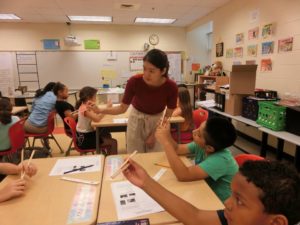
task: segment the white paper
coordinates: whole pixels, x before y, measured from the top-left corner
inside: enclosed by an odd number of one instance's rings
[[[102,89],[97,93],[100,94],[123,94],[125,91],[125,89],[117,87],[115,88]]]
[[[123,181],[121,182],[117,182],[111,183],[112,191],[115,204],[118,217],[118,220],[121,220],[141,216],[145,215],[160,212],[165,210],[148,195],[144,191],[127,181]]]
[[[256,10],[250,11],[249,16],[249,22],[251,23],[255,23],[259,22],[260,14],[260,10],[258,9],[254,9]]]
[[[215,107],[215,101],[213,100],[207,100],[203,101],[197,101],[196,104],[198,106],[202,106],[207,108],[214,107]]]
[[[169,77],[175,81],[181,81],[181,55],[179,54],[167,54],[170,66],[169,71]]]
[[[56,163],[52,169],[49,175],[50,176],[55,176],[64,175],[64,172],[69,171],[73,169],[82,167],[83,166],[87,166],[92,165],[94,166],[86,168],[83,170],[78,170],[67,174],[69,175],[70,174],[83,173],[100,171],[101,167],[101,163],[100,158],[99,156],[88,156],[86,157],[82,157],[66,159],[58,159]]]
[[[113,123],[128,123],[128,118],[114,118],[113,121]]]

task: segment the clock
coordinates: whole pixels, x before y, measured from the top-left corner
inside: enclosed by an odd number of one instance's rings
[[[159,42],[159,36],[156,34],[151,34],[149,37],[149,41],[151,45],[157,45]]]

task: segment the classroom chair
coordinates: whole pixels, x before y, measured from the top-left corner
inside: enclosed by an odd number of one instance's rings
[[[77,140],[76,125],[76,121],[71,117],[65,117],[64,120],[69,127],[70,127],[72,134],[73,141],[76,152],[77,150],[80,154],[81,155],[86,154],[90,152],[93,154],[96,152],[96,149],[80,149],[80,148],[77,144],[76,138]],[[110,151],[110,146],[103,145],[101,146],[100,147],[100,152],[103,154],[108,155]]]
[[[73,143],[76,151],[78,151],[80,154],[81,155],[91,152],[93,155],[96,150],[97,149],[80,149],[80,148],[77,144],[77,143],[76,139],[77,141],[76,126],[76,121],[71,117],[65,117],[64,119],[65,123],[69,126],[71,130]]]
[[[49,113],[47,121],[47,125],[48,129],[46,133],[40,134],[29,133],[25,133],[25,137],[28,143],[29,147],[30,148],[34,148],[36,139],[41,139],[42,144],[44,148],[48,148],[47,144],[45,142],[49,140],[49,139],[53,139],[59,148],[61,153],[65,153],[64,152],[56,139],[53,135],[53,131],[55,126],[55,117],[56,113],[57,112],[53,111]],[[29,138],[31,137],[33,138],[33,143],[31,147],[30,145]],[[50,155],[51,157],[51,154]]]
[[[209,113],[208,112],[207,110],[201,108],[197,108],[199,109],[193,111],[193,118],[195,126],[195,130],[196,129],[200,126],[202,122],[206,121],[208,118]]]
[[[264,160],[266,159],[262,157],[257,155],[251,154],[241,154],[237,155],[234,157],[236,161],[239,166],[239,167],[243,165],[246,161],[251,160]]]
[[[7,156],[9,160],[10,161],[11,161],[13,154],[20,150],[24,147],[25,143],[25,134],[24,127],[25,119],[21,119],[15,123],[10,127],[8,132],[11,145],[10,149],[9,149],[5,151],[0,151],[0,156]]]
[[[71,140],[71,141],[65,154],[65,156],[69,156],[71,150],[76,148],[72,148],[73,141],[73,137],[72,134],[70,134],[65,128],[64,131],[66,135],[67,136],[72,139]]]

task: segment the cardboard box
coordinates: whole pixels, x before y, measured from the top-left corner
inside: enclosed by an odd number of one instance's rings
[[[252,95],[254,94],[256,79],[256,75],[257,65],[233,65],[232,67],[232,71],[230,75],[230,93],[233,94],[245,94]]]
[[[227,93],[225,96],[225,113],[227,113],[234,116],[237,116],[242,114],[242,101],[243,97],[247,96],[248,95],[233,94]]]

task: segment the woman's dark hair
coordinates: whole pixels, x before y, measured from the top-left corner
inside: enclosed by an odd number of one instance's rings
[[[209,145],[213,147],[215,151],[216,152],[225,148],[229,147],[234,144],[235,141],[237,137],[235,128],[231,122],[227,119],[222,118],[218,117],[210,117],[206,122],[206,124],[204,130],[204,137],[207,145]]]
[[[169,63],[168,58],[166,53],[158,49],[152,49],[144,56],[143,60],[144,62],[146,61],[150,63],[161,70],[162,72],[165,68],[166,70],[166,71],[163,75],[163,76],[168,77],[169,65]]]
[[[67,87],[65,85],[59,82],[57,82],[53,88],[53,91],[56,96],[58,95],[58,92],[63,90]]]
[[[9,99],[5,98],[0,98],[0,122],[4,124],[5,125],[11,123],[12,120],[11,116],[12,108],[12,104],[11,104]]]
[[[179,107],[180,107],[182,112],[182,116],[184,117],[185,121],[187,121],[190,129],[194,129],[194,125],[192,108],[190,99],[190,95],[188,89],[184,87],[179,87],[178,89]]]
[[[42,96],[48,92],[51,91],[53,91],[53,89],[56,84],[55,82],[49,82],[43,89],[39,89],[36,91],[35,98],[41,97]]]
[[[75,108],[78,109],[82,103],[83,103],[90,99],[97,93],[97,89],[94,88],[89,86],[85,86],[87,87],[84,87],[80,90],[79,95],[79,99],[76,103],[76,104]]]

